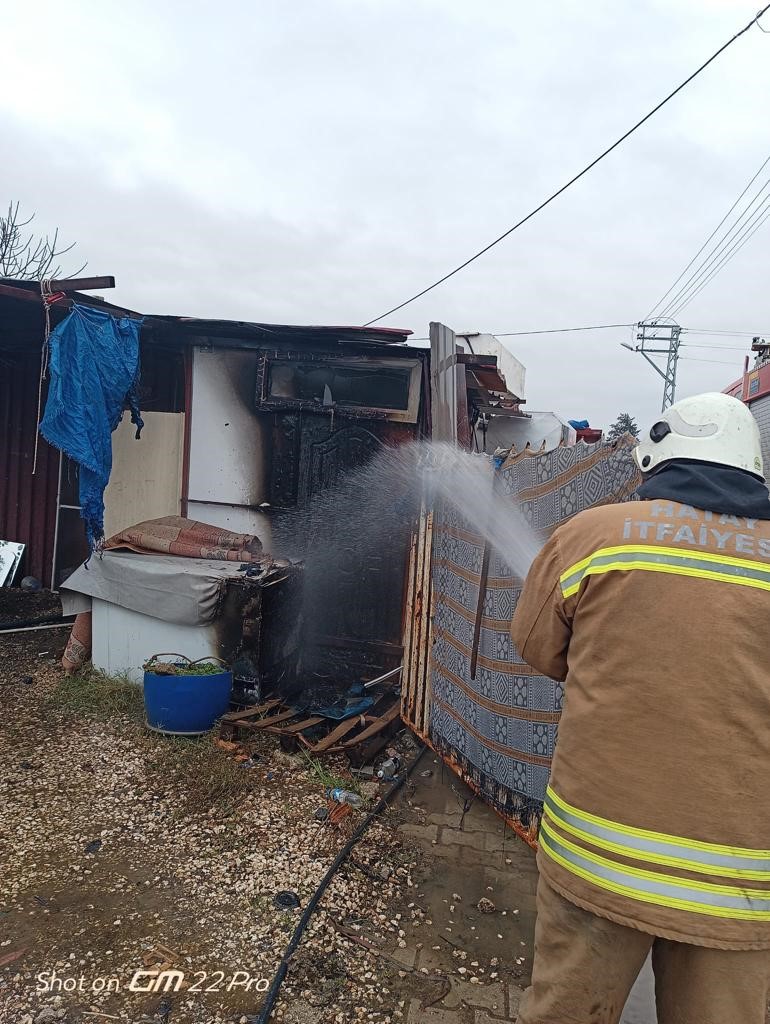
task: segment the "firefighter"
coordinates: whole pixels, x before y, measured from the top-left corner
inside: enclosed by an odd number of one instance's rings
[[[532,565],[513,619],[512,636],[524,661],[543,674],[565,683],[565,697],[539,838],[539,889],[532,985],[523,998],[518,1024],[616,1024],[645,958],[651,953],[659,1024],[764,1024],[770,978],[770,498],[764,481],[759,429],[746,405],[724,394],[705,394],[680,401],[663,413],[633,453],[644,478],[636,501],[585,510],[555,531]]]

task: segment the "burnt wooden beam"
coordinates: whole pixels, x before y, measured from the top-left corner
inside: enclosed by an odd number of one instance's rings
[[[50,289],[53,293],[60,292],[68,292],[92,289],[107,289],[115,287],[115,278],[111,276],[55,280],[49,282]],[[0,296],[4,296],[37,303],[41,302],[41,294],[39,287],[33,288],[24,288],[0,281]],[[37,282],[28,282],[33,285]]]
[[[115,287],[115,280],[114,276],[97,276],[95,277],[87,277],[57,280],[50,281],[50,287],[52,292],[61,291],[66,292],[99,289],[110,289]]]
[[[40,292],[16,287],[0,282],[0,296],[4,296],[17,299],[39,303],[41,300]]]

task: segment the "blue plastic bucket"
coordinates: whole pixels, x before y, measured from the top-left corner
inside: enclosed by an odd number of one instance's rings
[[[144,675],[144,702],[147,725],[152,730],[173,735],[199,735],[210,730],[216,722],[229,708],[233,679],[231,670],[224,669],[219,673],[202,675],[186,674],[160,674],[145,670]],[[181,656],[174,655],[175,661],[170,663],[181,666],[193,663]],[[199,659],[205,663],[220,660],[212,657]],[[157,655],[148,664],[157,659]]]

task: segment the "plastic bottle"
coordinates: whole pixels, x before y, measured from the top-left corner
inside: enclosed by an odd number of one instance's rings
[[[326,791],[327,797],[334,802],[342,804],[348,804],[354,807],[361,807],[363,804],[363,798],[354,792],[339,788],[331,788]]]
[[[392,756],[382,763],[376,774],[378,779],[385,780],[393,779],[398,772],[401,766],[400,758]]]

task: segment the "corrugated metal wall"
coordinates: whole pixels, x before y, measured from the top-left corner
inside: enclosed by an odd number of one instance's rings
[[[766,477],[770,472],[770,394],[762,397],[750,403],[749,407],[758,424],[760,432],[762,449],[762,453]]]
[[[59,454],[40,437],[36,475],[32,476],[38,408],[39,351],[25,352],[0,352],[0,538],[23,543],[27,546],[22,567],[22,574],[36,576],[46,586],[50,585],[58,479]]]

